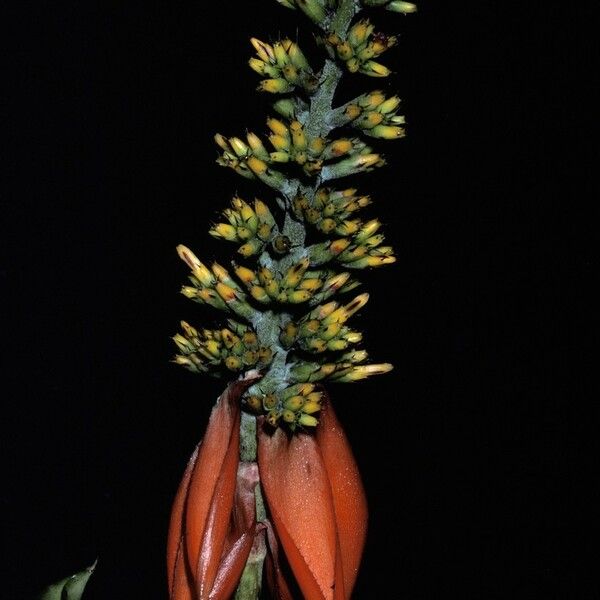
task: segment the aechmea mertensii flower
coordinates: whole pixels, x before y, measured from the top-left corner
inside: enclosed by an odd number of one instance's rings
[[[374,144],[405,137],[405,117],[398,113],[401,99],[375,88],[334,107],[336,88],[344,73],[367,79],[387,77],[393,72],[379,58],[397,44],[397,37],[380,31],[369,19],[358,17],[364,5],[406,14],[416,11],[415,4],[393,0],[278,0],[283,6],[303,12],[318,30],[314,36],[323,52],[323,61],[309,60],[297,40],[286,37],[267,42],[252,37],[253,54],[248,65],[260,76],[258,91],[279,96],[266,120],[266,136],[251,131],[242,136],[215,135],[219,164],[264,187],[262,197],[249,201],[236,195],[209,230],[212,237],[235,244],[234,258],[205,263],[183,244],[177,251],[190,270],[189,283],[181,291],[186,297],[227,313],[226,321],[214,329],[198,328],[186,322],[174,339],[179,351],[173,361],[194,372],[233,379],[213,409],[205,436],[190,461],[174,503],[168,545],[169,588],[171,600],[250,600],[268,588],[273,598],[289,599],[297,592],[309,600],[343,600],[350,598],[357,576],[366,535],[368,509],[356,462],[324,386],[332,383],[349,383],[391,371],[391,363],[369,363],[367,351],[359,347],[364,335],[354,327],[354,315],[368,303],[368,292],[348,294],[360,286],[359,270],[395,263],[393,248],[386,244],[380,219],[360,215],[372,203],[372,197],[335,181],[385,166],[385,160]]]

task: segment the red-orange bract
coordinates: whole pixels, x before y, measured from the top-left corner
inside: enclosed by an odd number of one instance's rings
[[[280,428],[268,432],[259,421],[258,463],[239,463],[239,397],[252,381],[237,381],[229,386],[212,411],[205,437],[190,460],[174,502],[169,533],[167,556],[170,600],[227,600],[234,592],[256,536],[264,536],[265,527],[268,533],[267,580],[274,598],[286,600],[293,598],[279,564],[279,542],[303,596],[306,600],[344,600],[350,597],[356,578],[365,540],[367,520],[366,500],[357,467],[346,437],[329,402],[325,402],[315,434],[301,432],[291,435]],[[259,476],[271,522],[256,524],[254,492]]]
[[[234,592],[253,544],[257,527],[255,515],[254,488],[258,480],[256,465],[239,462],[239,434],[240,416],[239,397],[252,382],[252,379],[231,384],[219,399],[211,414],[203,442],[196,449],[189,462],[175,499],[172,511],[167,548],[167,562],[170,599],[175,600],[226,600]]]

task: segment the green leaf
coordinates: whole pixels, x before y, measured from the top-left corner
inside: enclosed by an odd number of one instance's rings
[[[38,600],[80,600],[82,596],[85,587],[96,566],[97,560],[92,565],[83,571],[71,576],[49,586],[40,596]]]

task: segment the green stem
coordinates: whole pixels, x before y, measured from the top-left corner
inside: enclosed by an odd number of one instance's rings
[[[281,328],[291,317],[286,311],[277,312],[270,310],[254,312],[250,319],[263,346],[271,348],[274,358],[267,372],[251,392],[271,393],[286,385],[289,367],[287,360],[288,351],[280,345],[279,336]],[[280,191],[284,198],[285,214],[284,224],[281,233],[292,241],[292,251],[279,260],[273,260],[267,251],[259,257],[259,264],[283,272],[306,255],[304,225],[292,217],[291,200],[300,191],[312,201],[321,183],[318,177],[313,186],[302,185],[297,179],[291,179],[281,186]],[[321,74],[320,85],[312,97],[304,126],[308,136],[325,136],[334,128],[332,102],[343,72],[334,60],[326,59]],[[266,554],[266,547],[263,543],[255,547],[247,563],[235,596],[235,600],[256,600],[260,595],[263,565]],[[257,422],[255,416],[242,413],[240,460],[251,462],[256,461],[257,435]],[[353,18],[360,10],[358,0],[342,0],[331,22],[330,30],[344,38]],[[256,487],[257,522],[265,521],[266,513],[260,483]]]

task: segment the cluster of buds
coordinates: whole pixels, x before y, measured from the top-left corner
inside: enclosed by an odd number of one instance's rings
[[[289,321],[282,330],[280,336],[280,341],[285,348],[296,347],[307,352],[318,354],[328,351],[339,351],[347,349],[349,345],[362,341],[362,333],[350,329],[344,325],[347,320],[367,303],[369,297],[368,293],[363,293],[344,306],[340,306],[334,301],[316,307],[297,322]]]
[[[385,139],[395,139],[404,137],[405,131],[401,125],[405,124],[405,116],[396,114],[402,100],[397,96],[392,96],[387,99],[382,91],[377,90],[360,96],[346,105],[343,114],[343,121],[349,122],[352,126],[358,129],[365,135],[376,138]]]
[[[232,201],[232,208],[223,210],[222,216],[228,221],[219,223],[213,225],[209,232],[213,237],[241,244],[237,251],[244,257],[249,257],[260,253],[265,247],[276,235],[277,230],[275,220],[267,205],[259,199],[255,199],[253,207],[242,199],[235,196]]]
[[[268,394],[248,394],[244,399],[245,406],[255,414],[265,414],[267,423],[273,427],[277,426],[282,422],[293,432],[299,427],[314,427],[319,423],[315,415],[321,410],[323,394],[321,390],[316,390],[313,383],[302,383],[293,385],[276,392]]]
[[[339,383],[350,383],[376,375],[382,375],[394,369],[390,363],[364,364],[368,357],[366,350],[352,350],[336,358],[335,362],[324,360],[320,362],[299,360],[295,362],[290,372],[291,377],[297,382],[314,382],[326,380]]]
[[[173,339],[181,353],[175,356],[174,362],[183,366],[194,373],[208,373],[215,376],[220,376],[228,372],[238,373],[257,367],[263,367],[269,364],[272,358],[272,349],[259,346],[257,335],[250,327],[230,319],[227,322],[228,326],[219,330],[202,329],[200,332],[183,320],[181,323],[183,334],[176,334]]]
[[[247,144],[238,137],[226,138],[220,134],[215,135],[215,140],[223,152],[217,161],[220,165],[229,167],[246,177],[251,178],[257,177],[272,187],[277,187],[286,179],[282,174],[269,168],[273,165],[289,163],[295,163],[301,167],[307,176],[318,175],[326,164],[347,156],[352,160],[359,156],[370,155],[371,150],[364,142],[357,138],[342,138],[331,141],[319,136],[312,137],[307,134],[303,125],[298,120],[292,120],[287,123],[275,118],[269,118],[266,123],[270,131],[268,138],[273,149],[270,153],[257,135],[251,133],[247,134]]]
[[[317,230],[325,234],[336,234],[344,236],[355,234],[360,226],[360,221],[348,219],[352,214],[371,203],[369,196],[356,196],[356,189],[348,189],[340,191],[322,187],[317,191],[312,202],[303,194],[296,195],[292,201],[292,207],[294,214],[298,219],[315,226]]]
[[[183,245],[179,245],[177,249],[179,256],[191,269],[190,281],[193,286],[183,286],[181,291],[184,296],[201,304],[206,304],[220,310],[231,311],[245,318],[252,316],[253,310],[247,301],[247,297],[240,287],[232,278],[227,270],[216,262],[209,268],[200,261],[190,249]]]
[[[256,271],[244,266],[235,266],[235,273],[246,286],[252,297],[262,304],[269,304],[273,302],[284,304],[299,304],[307,302],[317,303],[325,300],[337,292],[345,292],[356,287],[358,283],[350,279],[350,274],[346,272],[338,273],[329,270],[309,271],[310,260],[306,257],[291,265],[284,273],[265,267],[260,267]]]
[[[310,251],[311,264],[320,265],[334,260],[345,268],[356,269],[361,269],[369,267],[376,267],[394,263],[396,259],[391,246],[382,246],[385,235],[378,233],[382,223],[377,219],[373,219],[365,223],[359,222],[357,226],[357,232],[350,237],[336,239],[331,241],[327,241],[311,246]]]
[[[362,19],[353,25],[348,32],[346,39],[342,39],[337,33],[333,32],[326,36],[324,41],[332,58],[336,57],[344,62],[349,72],[354,73],[359,72],[372,77],[387,77],[391,72],[387,67],[372,59],[377,58],[397,42],[397,38],[380,32],[374,32],[374,27],[368,19]]]
[[[249,59],[249,65],[254,71],[265,78],[259,83],[258,90],[270,93],[289,93],[298,87],[310,93],[316,89],[318,82],[306,58],[297,43],[287,38],[277,41],[272,45],[251,37],[251,42],[258,55]]]

